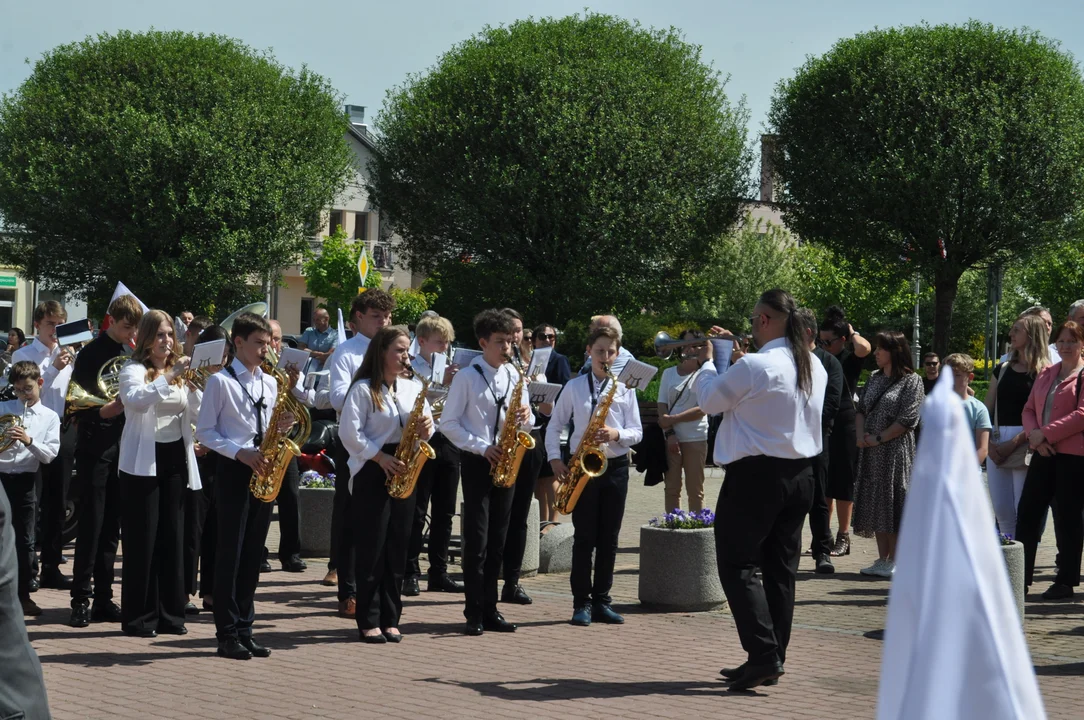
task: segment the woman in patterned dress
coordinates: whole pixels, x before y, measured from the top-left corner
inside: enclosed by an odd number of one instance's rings
[[[915,433],[924,396],[921,378],[914,372],[909,343],[899,331],[883,331],[876,336],[874,354],[878,369],[869,378],[856,414],[856,435],[859,454],[854,513],[854,532],[861,537],[876,537],[879,556],[872,566],[861,570],[862,574],[890,578],[895,570],[894,557],[897,537],[916,448]]]

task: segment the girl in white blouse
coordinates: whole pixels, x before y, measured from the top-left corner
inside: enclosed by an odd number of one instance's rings
[[[131,361],[121,371],[119,396],[124,408],[125,421],[120,444],[119,474],[121,483],[124,542],[122,577],[122,628],[126,635],[152,638],[158,633],[185,635],[184,614],[186,596],[183,572],[183,515],[185,487],[197,489],[201,486],[193,448],[192,426],[196,419],[189,402],[189,389],[183,381],[189,358],[179,358],[172,353],[176,342],[172,318],[158,309],[144,313],[137,334],[137,344]]]
[[[405,470],[404,464],[395,458],[395,452],[421,388],[420,383],[400,377],[403,368],[409,366],[410,337],[402,326],[383,328],[374,336],[346,397],[339,425],[340,438],[349,455],[351,514],[355,530],[357,594],[356,620],[362,641],[370,643],[400,642],[398,625],[402,609],[401,595],[415,503],[415,493],[404,499],[390,498],[385,486],[388,477]],[[426,401],[423,416],[417,420],[420,439],[428,440],[433,432],[432,414]]]

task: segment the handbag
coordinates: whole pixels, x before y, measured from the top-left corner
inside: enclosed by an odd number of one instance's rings
[[[1013,449],[1015,450],[1005,459],[1003,463],[994,463],[997,467],[1008,470],[1025,469],[1030,463],[1032,452],[1027,442]],[[995,443],[1003,441],[1000,436],[998,414],[999,404],[995,395],[994,427],[991,436],[991,441]],[[999,380],[1005,366],[1004,362],[997,371],[995,369],[995,378]]]

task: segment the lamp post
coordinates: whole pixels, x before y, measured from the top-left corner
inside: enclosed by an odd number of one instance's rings
[[[916,273],[914,278],[916,299],[915,300],[913,326],[913,334],[912,353],[913,365],[916,369],[920,367],[921,348],[920,343],[920,293],[921,283],[920,276]]]

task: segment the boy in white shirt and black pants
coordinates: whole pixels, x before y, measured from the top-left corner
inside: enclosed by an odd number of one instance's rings
[[[60,444],[58,415],[38,401],[43,380],[38,365],[31,361],[21,361],[14,364],[9,375],[9,382],[16,394],[16,399],[0,403],[0,415],[14,415],[21,418],[21,426],[14,425],[8,428],[0,441],[11,446],[0,454],[0,481],[11,502],[18,564],[18,595],[24,615],[37,616],[43,611],[30,599],[29,585],[35,544],[34,537],[37,504],[36,481],[40,465],[49,463],[57,456]]]
[[[474,364],[454,376],[441,417],[441,431],[461,452],[461,471],[464,502],[463,525],[463,568],[466,597],[466,635],[478,636],[485,631],[514,632],[516,628],[497,611],[497,585],[510,518],[514,487],[496,487],[490,475],[492,467],[502,456],[497,443],[507,412],[513,412],[521,430],[529,431],[533,423],[526,388],[519,397],[511,397],[519,377],[506,361],[511,356],[513,326],[509,317],[494,309],[482,311],[474,320],[474,330],[483,354]]]
[[[271,341],[272,329],[265,318],[251,313],[243,313],[235,320],[232,330],[235,358],[229,366],[207,379],[196,429],[197,441],[219,455],[216,468],[215,497],[217,508],[217,541],[213,607],[219,656],[235,659],[269,656],[270,650],[253,641],[254,598],[272,506],[255,498],[249,488],[253,471],[266,472],[269,463],[258,450],[274,410],[278,389],[276,379],[259,369]]]
[[[610,624],[621,624],[625,619],[612,609],[610,595],[619,534],[627,497],[629,468],[628,452],[643,436],[636,394],[622,383],[618,384],[602,429],[589,441],[601,447],[607,459],[606,472],[588,481],[572,513],[575,530],[570,582],[574,601],[573,625],[588,626],[594,620]],[[546,449],[555,477],[562,478],[569,469],[561,458],[560,431],[571,419],[574,424],[569,446],[578,449],[599,405],[613,388],[607,372],[617,358],[620,347],[620,336],[614,327],[599,327],[589,335],[587,349],[591,364],[590,372],[573,379],[565,386],[557,400],[546,432]],[[594,579],[592,583],[592,553],[594,553]]]

